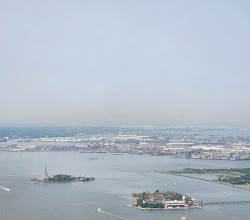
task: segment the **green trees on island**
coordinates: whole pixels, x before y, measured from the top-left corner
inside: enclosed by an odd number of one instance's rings
[[[250,184],[250,172],[249,172],[247,173],[246,173],[242,175],[239,177],[229,177],[222,179],[220,179],[218,178],[219,181],[228,183],[236,185]]]
[[[88,181],[92,181],[96,179],[93,177],[73,177],[70,175],[61,174],[57,174],[57,175],[52,176],[54,177],[49,177],[47,181],[52,182],[60,182],[75,181],[84,181],[82,182]]]
[[[143,203],[143,199],[138,199],[136,205],[142,208],[164,208],[164,204],[160,203],[151,204],[147,203]]]
[[[182,200],[183,195],[179,193],[175,192],[173,192],[167,191],[162,194],[164,195],[166,199],[171,200]]]
[[[48,180],[51,181],[71,181],[77,178],[70,176],[72,175],[58,174],[58,175],[54,175],[54,176],[49,178]]]

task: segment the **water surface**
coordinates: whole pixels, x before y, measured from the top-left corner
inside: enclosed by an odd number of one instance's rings
[[[0,189],[0,220],[68,220],[72,219],[79,220],[119,219],[118,216],[133,220],[152,219],[167,220],[178,220],[183,216],[188,217],[188,220],[243,220],[250,219],[250,205],[244,205],[207,206],[202,209],[184,210],[139,210],[125,206],[132,202],[129,197],[132,192],[153,191],[158,190],[163,191],[170,190],[174,190],[184,194],[192,196],[199,200],[206,201],[250,200],[250,191],[235,188],[228,186],[171,175],[155,173],[156,170],[165,170],[182,169],[186,167],[203,168],[214,168],[249,167],[249,162],[245,161],[216,161],[188,159],[165,157],[155,157],[143,155],[82,154],[75,152],[0,152],[0,185],[11,189],[10,193]],[[29,180],[32,178],[43,175],[43,167],[45,163],[48,168],[49,175],[61,173],[70,174],[76,176],[86,175],[95,177],[97,181],[91,182],[53,183],[45,183],[35,184]],[[112,216],[97,212],[97,208],[101,208],[103,211],[117,216]],[[88,159],[96,156],[99,160],[90,160]]]

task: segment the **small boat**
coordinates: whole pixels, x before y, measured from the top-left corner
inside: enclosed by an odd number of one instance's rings
[[[101,208],[98,208],[97,211],[101,212],[102,211]]]
[[[5,191],[10,192],[10,189],[5,187],[1,187],[1,189]]]
[[[185,217],[181,217],[180,220],[187,220],[187,218]]]

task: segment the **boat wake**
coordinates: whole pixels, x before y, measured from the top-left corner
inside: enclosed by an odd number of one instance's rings
[[[10,192],[10,189],[6,187],[2,186],[0,186],[0,190],[1,189],[5,191]]]
[[[103,211],[99,208],[98,207],[97,211],[103,213],[103,214],[115,217],[122,219],[127,219],[127,220],[129,219],[121,216],[115,215],[111,213],[108,213]]]

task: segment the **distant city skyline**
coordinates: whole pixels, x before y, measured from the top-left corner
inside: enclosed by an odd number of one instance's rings
[[[36,125],[73,125],[96,124],[227,124],[250,123],[250,24],[250,2],[246,0],[178,1],[150,1],[106,0],[86,1],[47,0],[40,2],[26,0],[20,1],[15,0],[0,2],[0,79],[1,83],[0,92],[0,125],[13,124]]]

